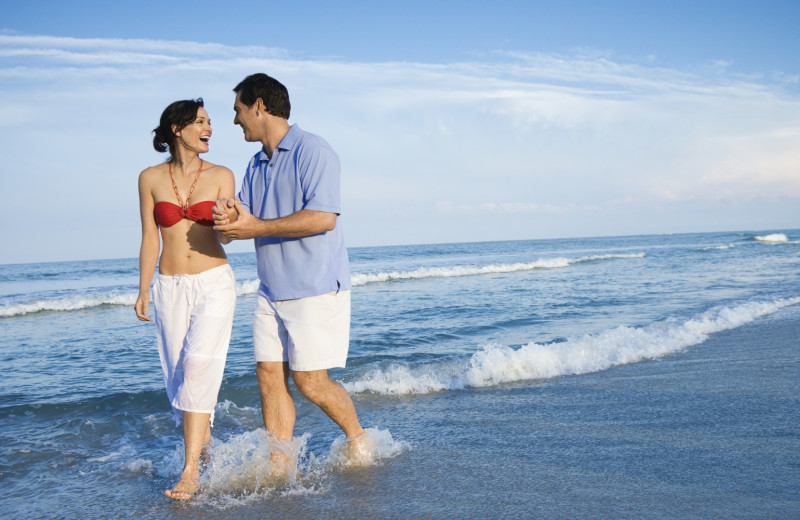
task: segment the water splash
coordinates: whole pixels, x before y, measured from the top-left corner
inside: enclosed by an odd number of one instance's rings
[[[364,433],[369,456],[358,464],[354,464],[347,458],[346,441],[343,435],[332,442],[329,454],[318,455],[308,450],[308,443],[311,435],[307,433],[290,441],[280,441],[267,435],[265,429],[261,428],[232,436],[224,441],[214,440],[209,451],[210,462],[200,478],[200,488],[192,501],[217,508],[235,507],[277,496],[318,495],[328,492],[330,478],[338,472],[354,467],[373,466],[378,465],[412,448],[408,443],[394,439],[388,430],[369,428]],[[158,476],[175,479],[182,468],[183,446],[177,446],[174,452],[158,465]],[[297,463],[283,466],[273,461],[271,455],[274,451]]]

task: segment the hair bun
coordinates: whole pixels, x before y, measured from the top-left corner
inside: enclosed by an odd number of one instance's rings
[[[158,152],[162,153],[168,150],[168,142],[166,138],[163,134],[161,127],[158,127],[153,130],[154,134],[153,143],[154,149]]]

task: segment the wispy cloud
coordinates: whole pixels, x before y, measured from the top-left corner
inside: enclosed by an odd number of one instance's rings
[[[71,57],[77,63],[106,61],[119,64],[141,63],[141,60],[119,60],[120,56],[133,55],[152,58],[157,61],[167,57],[173,62],[182,59],[217,59],[250,57],[267,58],[280,58],[289,56],[285,49],[254,46],[245,46],[235,47],[221,44],[184,41],[133,39],[106,39],[98,38],[86,39],[67,37],[7,35],[0,34],[0,56],[4,57],[24,54],[45,56],[56,55],[64,59],[63,65],[68,65]]]
[[[715,211],[714,222],[747,223],[743,205],[755,214],[774,215],[775,224],[799,218],[800,174],[800,98],[788,87],[796,77],[773,81],[730,75],[724,62],[698,70],[676,70],[643,63],[624,62],[604,53],[579,52],[571,56],[536,53],[495,53],[470,62],[439,64],[399,62],[364,63],[332,59],[311,60],[279,48],[176,41],[62,38],[0,34],[0,137],[6,146],[2,187],[5,193],[38,193],[44,219],[61,219],[63,203],[71,203],[77,219],[59,237],[65,248],[96,232],[114,238],[96,246],[95,256],[133,256],[138,243],[135,173],[162,158],[149,149],[149,133],[164,106],[175,99],[204,96],[215,126],[209,160],[230,166],[238,176],[254,147],[243,142],[240,131],[231,124],[232,87],[249,72],[268,71],[289,87],[293,102],[292,121],[329,139],[342,159],[348,237],[356,243],[460,240],[453,218],[487,218],[520,239],[544,232],[572,235],[620,232],[620,221],[634,232],[661,232],[673,224]],[[9,239],[47,254],[33,234],[21,230]],[[549,227],[520,227],[515,218],[528,215]],[[39,147],[58,159],[58,177],[51,176],[53,161],[31,152]],[[26,211],[26,198],[12,200],[12,211]],[[108,215],[107,223],[92,222],[93,210]],[[468,239],[493,239],[468,234]]]

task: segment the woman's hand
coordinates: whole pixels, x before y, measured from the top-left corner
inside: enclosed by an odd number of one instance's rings
[[[137,317],[140,321],[153,321],[153,319],[147,316],[149,301],[150,298],[149,293],[144,293],[140,292],[135,305],[135,310]]]
[[[226,225],[234,222],[238,219],[239,213],[236,208],[234,199],[218,199],[215,205],[212,209],[215,225]]]

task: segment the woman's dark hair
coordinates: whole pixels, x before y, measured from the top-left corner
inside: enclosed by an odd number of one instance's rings
[[[285,86],[275,79],[263,73],[257,73],[247,77],[236,86],[233,91],[239,94],[240,101],[247,107],[252,107],[258,98],[261,99],[268,113],[281,118],[288,119],[290,115],[290,104],[288,91]]]
[[[153,145],[156,151],[161,152],[169,151],[171,161],[175,154],[176,135],[173,130],[173,126],[180,130],[184,128],[193,122],[197,116],[198,109],[204,106],[203,98],[198,98],[194,100],[182,100],[171,103],[163,112],[161,116],[159,126],[154,129]]]

